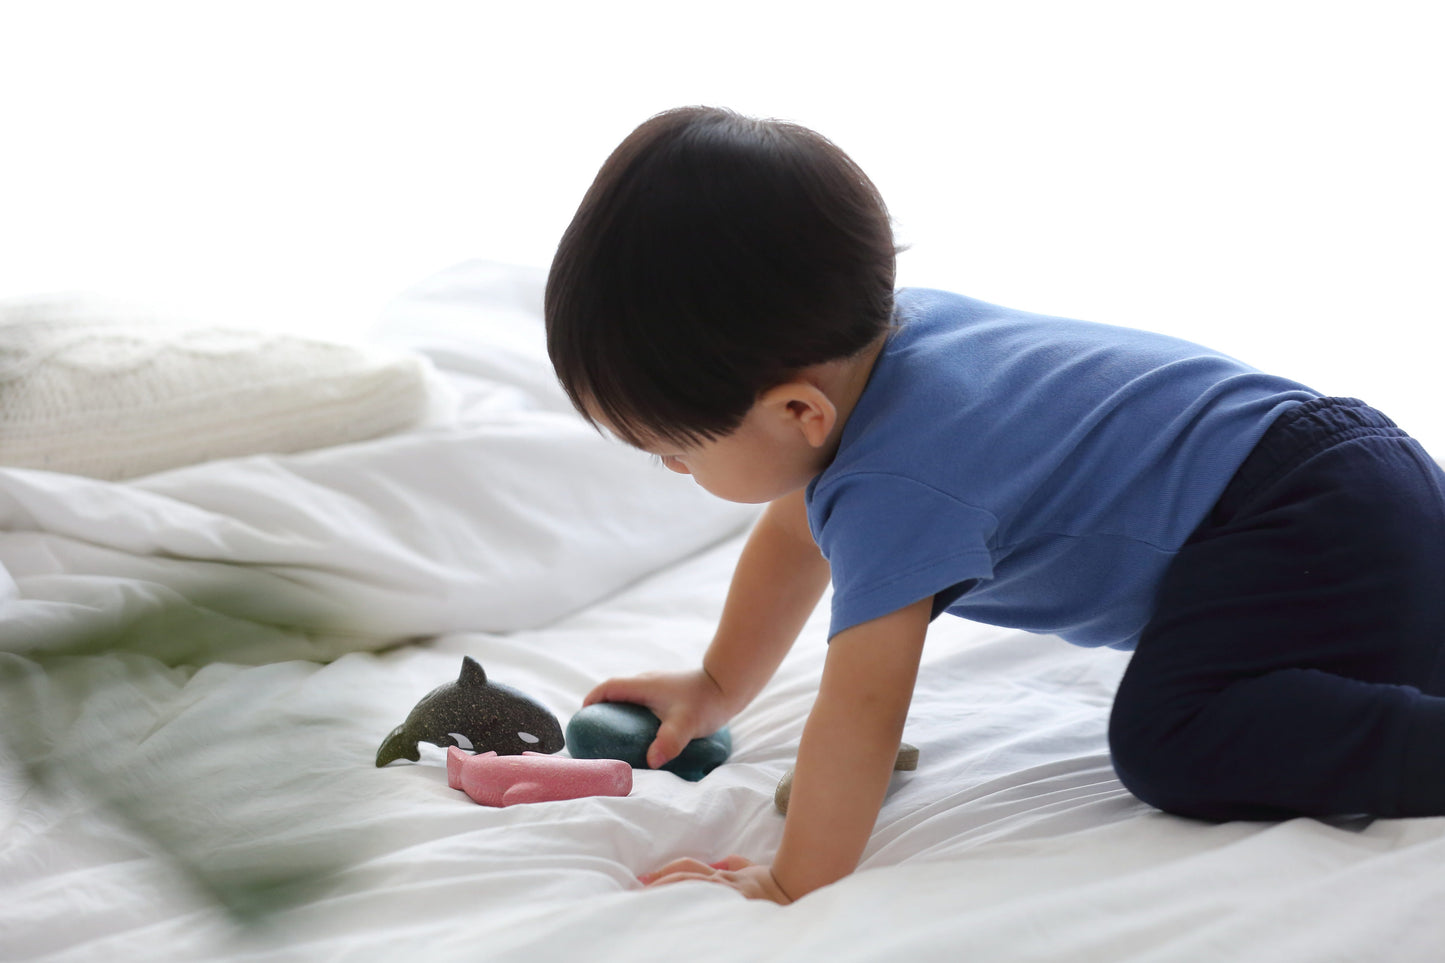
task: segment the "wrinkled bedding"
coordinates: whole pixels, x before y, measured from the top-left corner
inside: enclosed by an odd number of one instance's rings
[[[374,767],[375,748],[426,691],[454,677],[464,654],[567,719],[596,680],[611,674],[694,665],[707,644],[753,509],[714,502],[685,480],[598,436],[567,411],[539,354],[538,273],[473,262],[447,271],[396,301],[376,338],[423,352],[452,387],[456,418],[424,430],[306,454],[214,462],[121,483],[0,469],[0,960],[931,960],[1439,960],[1445,936],[1445,819],[1209,824],[1165,816],[1134,800],[1111,773],[1105,739],[1109,703],[1126,655],[948,618],[932,631],[905,735],[922,752],[918,771],[897,774],[858,873],[787,908],[744,901],[722,888],[693,883],[644,891],[633,877],[679,855],[769,857],[782,836],[772,790],[791,763],[826,651],[824,605],[764,693],[733,722],[733,758],[697,784],[660,772],[637,772],[632,795],[487,809],[447,787],[442,751],[424,744],[421,762]]]

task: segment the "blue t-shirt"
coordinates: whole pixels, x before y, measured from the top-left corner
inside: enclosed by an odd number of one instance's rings
[[[806,489],[810,527],[831,568],[834,589],[830,636],[933,595],[935,615],[943,611],[982,622],[1056,634],[1075,644],[1131,649],[1149,616],[1158,583],[1171,558],[1212,507],[1257,440],[1286,407],[1318,396],[1312,390],[1186,341],[1131,329],[1029,314],[938,291],[910,289],[897,293],[897,322],[847,423],[835,459]]]

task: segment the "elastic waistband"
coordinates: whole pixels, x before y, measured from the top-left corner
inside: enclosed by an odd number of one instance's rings
[[[1343,397],[1321,397],[1288,408],[1273,422],[1237,471],[1218,503],[1219,512],[1230,514],[1249,496],[1320,452],[1342,442],[1365,436],[1403,437],[1408,435],[1387,416],[1358,399]]]

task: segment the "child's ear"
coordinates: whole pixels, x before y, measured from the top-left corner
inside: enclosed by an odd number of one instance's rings
[[[801,433],[811,447],[820,448],[825,445],[837,421],[837,407],[819,387],[808,381],[796,380],[775,387],[765,392],[760,400],[764,407],[777,415],[787,428],[796,429]]]

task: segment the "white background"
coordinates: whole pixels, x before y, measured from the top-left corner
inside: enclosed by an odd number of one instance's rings
[[[1439,454],[1445,451],[1436,332],[1445,318],[1444,37],[1431,2],[1036,3],[651,3],[79,2],[0,0],[0,297],[81,288],[225,318],[361,337],[387,299],[419,278],[473,256],[542,266],[605,154],[640,120],[671,105],[705,102],[803,122],[829,135],[868,169],[890,203],[904,244],[900,282],[946,287],[1012,306],[1162,330],[1201,341],[1333,393],[1360,395],[1388,411]]]

